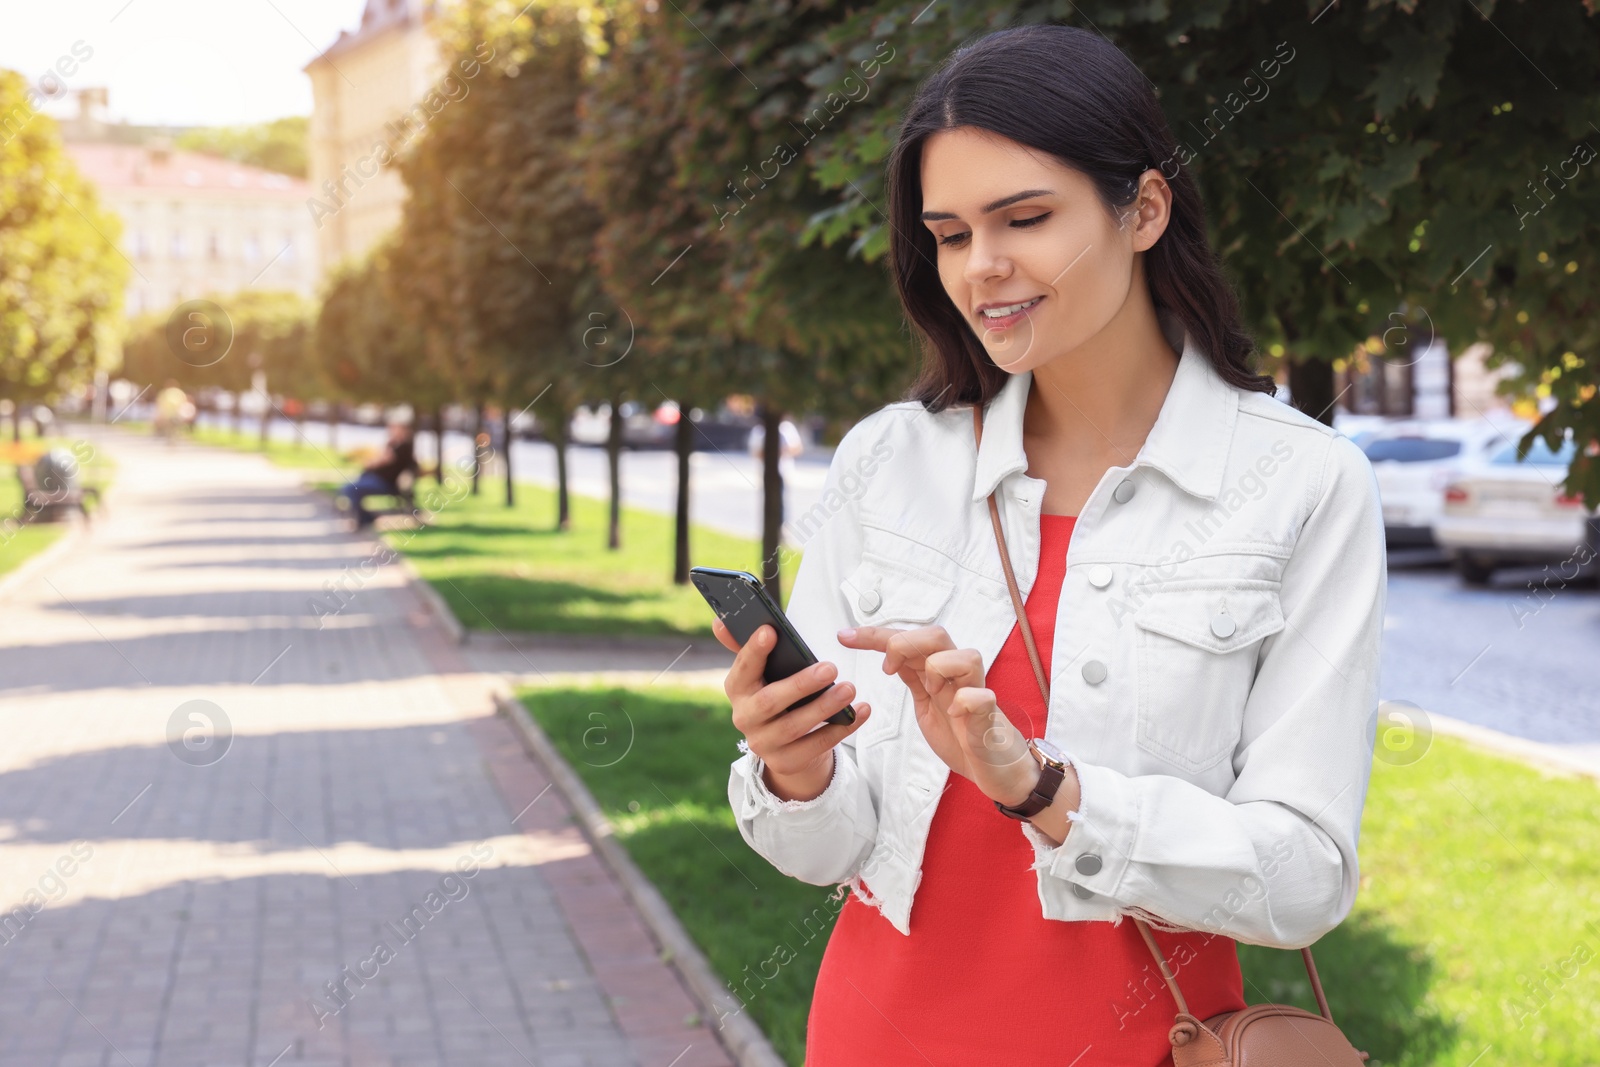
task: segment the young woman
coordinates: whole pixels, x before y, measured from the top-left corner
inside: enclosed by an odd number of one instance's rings
[[[1097,35],[1059,26],[1001,31],[957,52],[919,90],[890,163],[891,263],[907,315],[925,342],[925,370],[909,396],[858,423],[838,446],[823,499],[832,517],[808,540],[787,613],[823,663],[778,684],[761,684],[770,627],[741,648],[725,683],[744,754],[733,764],[728,794],[744,839],[779,869],[810,884],[851,886],[824,955],[808,1023],[808,1065],[1151,1065],[1167,1063],[1175,1005],[1131,916],[1148,921],[1196,1017],[1245,1005],[1235,941],[1290,948],[1311,944],[1349,913],[1357,888],[1357,835],[1370,769],[1387,564],[1375,483],[1363,455],[1344,437],[1271,397],[1271,381],[1250,371],[1251,342],[1206,233],[1201,202],[1147,81],[1123,54]],[[992,495],[1050,691],[1048,708],[1022,637],[987,502]],[[823,696],[786,715],[780,710],[831,682]],[[851,725],[818,724],[852,705]]]

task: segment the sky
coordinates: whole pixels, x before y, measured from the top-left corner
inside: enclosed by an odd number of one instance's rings
[[[303,67],[337,38],[339,30],[356,28],[365,0],[0,0],[0,67],[18,71],[35,84],[62,60],[68,90],[100,85],[109,88],[109,118],[156,125],[238,125],[311,112],[311,90]],[[71,114],[76,106],[69,96],[43,108],[49,114]]]

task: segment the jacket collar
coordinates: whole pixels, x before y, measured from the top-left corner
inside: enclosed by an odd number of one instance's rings
[[[1210,501],[1218,497],[1238,412],[1239,392],[1224,381],[1175,315],[1161,308],[1157,313],[1165,336],[1176,345],[1181,336],[1181,352],[1178,367],[1157,419],[1130,469],[1148,466],[1160,471],[1186,492]],[[985,414],[983,439],[978,451],[972,501],[981,502],[1009,475],[1028,469],[1022,438],[1023,415],[1032,380],[1031,371],[1012,376],[991,401]]]

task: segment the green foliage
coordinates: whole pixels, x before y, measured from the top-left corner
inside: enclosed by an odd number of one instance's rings
[[[397,297],[394,269],[395,242],[391,237],[360,262],[339,267],[325,285],[323,300],[312,331],[315,375],[321,391],[314,395],[393,404],[409,403],[419,412],[455,398],[456,386],[448,374],[427,359],[423,338]]]
[[[232,336],[224,355],[212,364],[196,366],[207,361],[186,351],[181,341],[182,322],[176,328],[181,335],[175,344],[171,325],[175,309],[144,314],[130,323],[123,347],[122,375],[132,381],[158,388],[171,379],[190,391],[209,386],[237,393],[251,389],[254,371],[264,371],[270,393],[303,397],[323,395],[318,372],[310,350],[311,321],[315,308],[301,296],[291,291],[249,290],[206,298],[221,308],[222,316],[202,311],[186,316],[194,328],[203,330],[220,345],[226,337],[223,321]]]
[[[592,45],[586,8],[558,2],[514,4],[506,0],[469,0],[453,7],[436,25],[447,66],[470,90],[433,119],[423,140],[398,163],[410,193],[394,258],[395,295],[423,340],[427,356],[457,383],[460,397],[470,401],[531,399],[547,387],[570,407],[572,386],[584,370],[576,340],[588,324],[586,311],[610,312],[610,303],[594,301],[594,286],[586,276],[596,216],[577,181],[576,104]]]
[[[836,86],[818,70],[828,58],[820,43],[845,13],[832,5],[732,5],[695,2],[645,11],[621,5],[607,25],[610,43],[584,100],[589,186],[595,201],[607,205],[596,249],[607,286],[645,332],[647,347],[670,361],[652,368],[691,395],[713,382],[724,391],[743,390],[782,410],[858,415],[881,405],[908,381],[915,363],[887,277],[848,248],[808,247],[801,241],[809,218],[831,200],[811,175],[808,142],[831,118],[830,110],[815,111]]]
[[[174,145],[179,148],[213,155],[303,179],[308,176],[309,118],[302,116],[291,116],[263,123],[239,126],[191,129],[181,134]]]
[[[33,110],[25,80],[13,72],[0,70],[0,395],[21,402],[51,399],[62,392],[83,387],[112,355],[129,265],[116,248],[121,225],[101,208],[93,189],[83,180],[63,151],[55,122]]]

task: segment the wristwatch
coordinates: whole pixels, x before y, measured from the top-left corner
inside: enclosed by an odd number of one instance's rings
[[[1052,802],[1065,777],[1070,760],[1055,746],[1042,738],[1031,738],[1026,741],[1029,751],[1041,764],[1041,774],[1031,794],[1020,804],[1014,807],[1006,806],[998,801],[994,802],[999,811],[1010,818],[1026,820],[1046,809]]]

